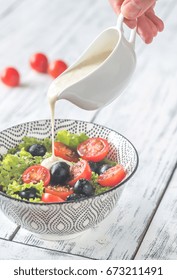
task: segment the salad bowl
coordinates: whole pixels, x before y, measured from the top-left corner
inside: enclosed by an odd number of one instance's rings
[[[123,136],[117,132],[103,126],[96,124],[77,120],[57,119],[55,122],[55,132],[62,130],[66,130],[74,134],[84,133],[90,137],[100,137],[105,138],[109,142],[110,148],[108,155],[108,159],[118,162],[126,168],[126,178],[117,186],[109,189],[109,190],[97,195],[86,198],[73,201],[66,201],[58,203],[37,203],[17,199],[9,196],[0,190],[0,209],[11,221],[42,238],[50,240],[56,240],[72,238],[95,226],[107,217],[116,205],[123,190],[127,182],[136,171],[138,164],[138,155],[133,145]],[[0,132],[0,154],[1,156],[7,153],[9,149],[18,145],[22,140],[24,136],[33,137],[40,139],[51,138],[51,120],[40,120],[17,125]]]

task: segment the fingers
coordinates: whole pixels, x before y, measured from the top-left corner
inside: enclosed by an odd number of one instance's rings
[[[154,9],[150,9],[146,12],[146,16],[156,25],[158,32],[159,32],[163,31],[164,27],[164,24],[162,20],[156,16],[153,10]]]
[[[137,31],[140,36],[144,41],[144,42],[148,44],[152,42],[153,38],[156,36],[158,31],[155,25],[146,15],[143,15],[139,17],[137,23]]]
[[[110,3],[112,7],[116,14],[119,14],[121,9],[121,6],[124,1],[125,0],[109,0]]]
[[[152,42],[153,38],[160,32],[164,29],[164,25],[162,20],[156,16],[154,11],[153,9],[157,1],[153,0],[109,0],[110,3],[114,10],[117,14],[122,13],[124,17],[124,21],[129,28],[133,28],[137,26],[137,32],[144,41],[144,42],[148,44]]]
[[[124,22],[128,27],[132,29],[136,27],[137,25],[137,21],[135,20],[129,20],[125,18],[124,17]]]
[[[160,32],[164,29],[164,25],[161,19],[158,18],[155,14],[153,8],[151,8],[147,10],[144,15],[140,16],[137,21],[137,31],[138,33],[145,42],[146,43],[148,44],[152,42],[153,38],[154,37]]]
[[[124,0],[109,0],[110,3],[112,7],[116,14],[120,14],[121,10],[122,2],[123,4]],[[136,21],[135,19],[131,20],[129,20],[125,18],[124,17],[124,21],[126,25],[130,28],[135,28],[136,26]]]
[[[125,18],[126,17],[128,19],[134,19],[141,16],[143,14],[152,6],[155,4],[155,0],[124,0],[121,7],[121,11]]]

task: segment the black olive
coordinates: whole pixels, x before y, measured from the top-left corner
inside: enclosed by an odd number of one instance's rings
[[[37,189],[33,187],[29,188],[28,188],[24,190],[17,192],[16,192],[22,199],[26,199],[29,200],[31,198],[33,199],[39,197],[37,193]]]
[[[97,173],[97,171],[99,167],[99,163],[90,161],[88,162],[90,167],[93,172]]]
[[[37,197],[39,197],[35,195],[37,194],[33,193],[29,193],[28,198],[29,199],[35,199]]]
[[[68,180],[70,177],[70,167],[67,163],[63,162],[58,162],[54,164],[53,164],[50,170],[51,178],[51,183],[52,185],[56,185],[60,184],[61,185],[65,185],[65,184]]]
[[[86,196],[82,194],[78,194],[74,193],[70,195],[69,195],[66,200],[69,201],[73,201],[83,198],[87,197]]]
[[[103,173],[108,170],[108,169],[112,167],[112,165],[106,163],[101,165],[100,166],[97,171],[97,172],[99,175]]]
[[[80,180],[78,180],[75,184],[73,188],[74,192],[74,193],[79,194],[83,194],[83,184],[81,180],[83,180],[84,179],[80,179]]]
[[[74,193],[79,194],[83,194],[87,196],[89,196],[93,195],[95,190],[93,186],[88,180],[84,179],[82,179],[78,180],[75,184],[73,189],[74,191]]]
[[[3,157],[0,153],[0,161],[4,160],[3,159]]]
[[[16,193],[19,195],[23,200],[23,198],[28,199],[28,195],[25,191],[24,189],[23,191],[20,191]]]
[[[28,152],[33,156],[44,156],[46,152],[46,147],[44,145],[38,144],[34,144],[28,148]]]

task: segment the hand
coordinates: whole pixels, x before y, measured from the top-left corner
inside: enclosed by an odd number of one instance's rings
[[[121,12],[125,18],[124,21],[130,28],[135,28],[133,27],[137,26],[137,32],[144,41],[144,42],[148,44],[152,42],[153,38],[154,37],[165,28],[162,20],[155,15],[154,8],[156,1],[154,0],[109,0],[110,3],[116,13],[118,14]]]

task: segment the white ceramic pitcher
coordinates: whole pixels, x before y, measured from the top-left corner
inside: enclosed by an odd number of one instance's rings
[[[77,61],[62,74],[63,75],[74,68],[79,67],[80,64],[92,57],[96,57],[102,51],[110,51],[109,55],[95,70],[63,90],[58,97],[58,99],[65,99],[86,110],[95,110],[108,104],[118,97],[128,84],[131,77],[135,69],[136,63],[136,56],[134,50],[134,46],[136,33],[135,29],[131,30],[130,37],[128,41],[123,34],[123,17],[121,13],[118,18],[117,24],[115,27],[111,27],[103,31],[90,45]],[[60,81],[60,76],[53,81],[52,86],[55,86],[55,83]]]

